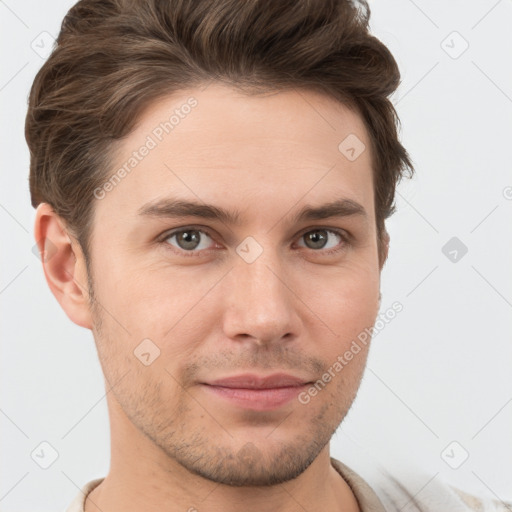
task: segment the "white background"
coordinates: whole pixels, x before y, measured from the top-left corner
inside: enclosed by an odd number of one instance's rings
[[[368,366],[356,403],[331,442],[331,455],[342,460],[366,477],[378,466],[398,471],[411,467],[425,472],[425,486],[434,476],[476,494],[512,501],[512,324],[512,178],[510,154],[512,138],[512,2],[505,0],[457,1],[372,0],[371,31],[389,47],[402,71],[402,84],[393,99],[402,122],[401,139],[416,165],[416,177],[402,182],[397,191],[397,212],[387,223],[391,238],[390,256],[382,275],[382,312],[399,300],[405,309],[374,338]],[[14,512],[64,510],[87,481],[108,474],[110,441],[104,384],[91,333],[68,320],[46,285],[39,259],[32,253],[34,211],[30,205],[28,186],[29,153],[23,136],[28,90],[43,60],[30,46],[45,31],[56,37],[63,17],[73,2],[60,0],[50,2],[0,0],[0,33],[3,59],[0,66],[1,150],[0,222],[3,242],[0,271],[1,335],[1,388],[0,419],[2,458],[0,477],[0,510]],[[59,457],[48,469],[39,468],[30,455],[45,440],[57,450]],[[468,248],[468,253],[454,263],[441,250],[455,236]],[[460,443],[450,452],[452,465],[467,451],[470,457],[457,469],[450,468],[440,454],[453,441]]]

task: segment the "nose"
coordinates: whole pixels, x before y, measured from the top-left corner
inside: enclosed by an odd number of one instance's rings
[[[293,289],[293,285],[290,275],[279,262],[278,256],[269,256],[270,250],[265,250],[255,261],[249,263],[240,258],[235,258],[234,268],[229,273],[229,281],[225,283],[224,334],[232,340],[250,340],[258,345],[266,345],[291,340],[297,337],[300,321],[296,308],[300,302]]]

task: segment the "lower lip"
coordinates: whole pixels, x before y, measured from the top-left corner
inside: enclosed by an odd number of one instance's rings
[[[261,389],[230,388],[210,385],[203,385],[209,392],[228,401],[237,406],[258,411],[266,411],[276,409],[284,405],[292,400],[309,386],[309,383],[304,385],[277,388]]]

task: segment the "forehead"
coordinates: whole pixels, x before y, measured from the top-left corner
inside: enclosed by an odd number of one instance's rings
[[[105,198],[112,209],[136,212],[145,202],[169,195],[186,197],[235,207],[250,197],[257,203],[289,207],[304,197],[307,204],[346,197],[365,204],[369,215],[373,215],[373,185],[369,138],[364,123],[358,114],[339,102],[317,92],[296,89],[249,96],[232,88],[214,83],[206,87],[180,91],[155,101],[140,116],[134,130],[119,143],[114,154],[114,162],[107,179],[121,169],[126,170]]]

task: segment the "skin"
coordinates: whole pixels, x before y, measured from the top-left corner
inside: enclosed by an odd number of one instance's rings
[[[366,365],[367,345],[306,405],[296,399],[275,410],[262,412],[241,408],[207,392],[201,382],[248,372],[268,375],[282,370],[315,382],[348,349],[359,333],[373,325],[379,310],[380,274],[387,252],[387,243],[382,261],[378,257],[369,136],[360,117],[345,106],[316,92],[294,90],[251,97],[214,82],[205,88],[182,91],[156,101],[143,112],[134,131],[115,148],[114,173],[172,111],[193,96],[198,104],[122,181],[95,204],[91,254],[92,290],[87,289],[88,276],[81,248],[47,203],[37,207],[35,239],[54,243],[56,253],[44,263],[44,271],[51,290],[72,322],[92,330],[105,378],[111,433],[111,467],[106,479],[88,496],[86,512],[176,511],[197,510],[219,511],[304,510],[359,510],[352,491],[330,463],[329,442],[355,398]],[[215,219],[142,217],[137,212],[143,204],[169,196],[204,202],[240,212],[241,225],[230,225]],[[316,206],[340,198],[349,198],[363,205],[368,215],[293,222],[293,215],[305,204]],[[341,141],[353,132],[367,147],[355,161],[350,161],[337,149]],[[207,230],[207,234],[195,232],[201,246],[192,249],[176,236],[164,238],[172,229],[191,226]],[[137,346],[148,337],[160,349],[160,355],[147,367],[133,354]],[[250,265],[235,250],[250,235],[264,250]],[[307,237],[319,231],[326,236],[325,246]],[[344,241],[326,228],[351,234],[350,242]],[[341,251],[328,255],[325,250],[338,247]]]

